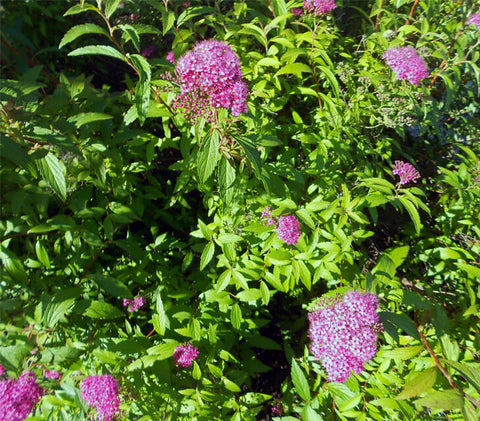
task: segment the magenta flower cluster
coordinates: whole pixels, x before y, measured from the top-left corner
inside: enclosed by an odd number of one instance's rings
[[[383,55],[386,62],[396,74],[397,80],[407,80],[414,85],[418,85],[422,79],[427,78],[429,74],[426,64],[423,58],[419,56],[413,47],[405,46],[404,47],[400,47],[388,49]]]
[[[112,421],[119,415],[120,409],[120,403],[117,380],[113,376],[106,374],[99,376],[95,375],[85,378],[81,384],[82,398],[90,407],[94,407],[96,409],[97,421]]]
[[[189,367],[197,357],[200,354],[197,348],[186,342],[185,344],[178,346],[174,349],[173,357],[175,361],[176,366],[183,367]]]
[[[130,313],[138,311],[138,310],[146,304],[146,300],[143,296],[138,296],[133,299],[134,300],[127,299],[123,299],[123,305],[124,307],[128,306],[128,310]]]
[[[470,24],[476,25],[479,29],[480,27],[480,13],[476,13],[471,15],[466,22],[467,25],[472,25]]]
[[[328,375],[329,381],[344,382],[350,377],[351,373],[359,374],[363,369],[363,365],[374,357],[377,351],[377,327],[379,323],[379,318],[376,311],[378,307],[378,298],[375,294],[350,291],[343,296],[339,295],[318,299],[311,307],[308,317],[310,323],[309,330],[309,337],[312,343],[310,349],[314,356],[320,360]]]
[[[328,13],[337,8],[336,2],[333,0],[303,0],[303,7],[307,13],[314,13],[318,15],[321,14]]]
[[[410,182],[416,183],[416,182],[421,176],[412,164],[397,160],[396,159],[393,169],[392,174],[400,176],[400,184],[404,185]]]
[[[297,244],[301,234],[301,230],[299,222],[295,215],[290,215],[277,217],[271,215],[271,209],[268,205],[262,213],[262,217],[267,225],[274,226],[277,232],[279,238],[283,240],[287,244],[293,245]]]
[[[50,379],[56,380],[60,379],[61,375],[58,371],[54,370],[46,370],[44,376],[45,378]]]
[[[246,102],[248,94],[248,88],[242,77],[242,73],[238,57],[226,42],[215,40],[205,40],[196,44],[193,49],[177,60],[175,69],[176,81],[181,88],[173,103],[173,108],[182,110],[186,118],[195,121],[202,117],[210,119],[214,109],[219,108],[229,109],[235,117],[248,110]]]
[[[31,413],[35,405],[40,399],[44,392],[37,382],[35,374],[31,372],[25,372],[19,376],[17,380],[10,378],[0,381],[0,420],[11,421],[22,421]]]

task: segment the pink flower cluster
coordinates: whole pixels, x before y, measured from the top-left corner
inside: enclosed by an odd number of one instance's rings
[[[328,13],[337,8],[335,0],[303,0],[303,7],[307,13],[314,13],[318,15],[324,13]]]
[[[248,95],[248,88],[242,77],[239,59],[227,43],[216,40],[206,40],[196,44],[193,49],[177,60],[175,69],[176,81],[180,87],[180,92],[176,97],[173,104],[173,108],[182,110],[186,118],[194,121],[202,117],[211,118],[214,108],[221,108],[228,109],[235,117],[247,111],[246,99]]]
[[[392,174],[400,176],[400,184],[404,185],[410,182],[416,183],[416,182],[421,176],[412,164],[397,160],[396,159],[393,169]]]
[[[467,25],[472,25],[470,24],[476,25],[479,29],[480,27],[480,13],[476,13],[471,15],[466,22]]]
[[[31,372],[25,372],[19,376],[17,380],[11,378],[0,381],[0,420],[11,421],[22,421],[30,414],[36,404],[40,399],[44,392],[37,382],[35,374]]]
[[[175,57],[173,49],[172,51],[169,51],[166,56],[166,60],[167,60],[173,64],[175,64]]]
[[[90,407],[94,407],[96,409],[97,421],[111,421],[116,418],[120,411],[120,403],[117,380],[111,375],[106,374],[99,376],[93,375],[84,379],[81,385],[82,394],[82,398]]]
[[[46,370],[44,376],[48,379],[58,380],[61,376],[61,375],[58,371],[54,370]]]
[[[2,376],[6,371],[4,367],[0,364],[0,376]]]
[[[199,354],[199,352],[197,348],[188,343],[184,343],[186,344],[178,346],[174,349],[173,357],[175,361],[176,366],[189,367]]]
[[[275,226],[279,238],[283,240],[287,244],[294,245],[298,243],[298,240],[301,234],[301,230],[299,222],[295,215],[290,215],[278,217],[271,215],[271,209],[268,205],[262,213],[262,219],[264,219],[267,225]]]
[[[378,298],[375,294],[350,291],[343,296],[339,295],[316,300],[311,307],[308,317],[310,323],[309,332],[309,337],[312,342],[311,351],[316,358],[320,359],[328,375],[329,381],[344,382],[350,377],[352,371],[358,375],[363,369],[363,364],[376,356],[377,348],[376,344],[379,319],[377,312],[378,304]]]
[[[429,74],[426,64],[423,58],[419,56],[413,47],[406,46],[402,47],[388,49],[383,55],[386,62],[396,74],[397,80],[407,80],[414,85],[418,85],[422,79],[427,78]]]
[[[127,299],[123,299],[123,305],[124,307],[128,306],[128,310],[130,313],[138,311],[138,310],[146,304],[146,300],[143,296],[138,296],[133,299],[134,300]]]

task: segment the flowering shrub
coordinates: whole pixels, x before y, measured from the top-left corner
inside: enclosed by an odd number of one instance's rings
[[[480,110],[479,33],[472,1],[284,1],[196,0],[186,1],[80,0],[67,2],[2,2],[2,57],[0,99],[0,419],[65,420],[263,420],[480,420],[478,316],[480,248]]]

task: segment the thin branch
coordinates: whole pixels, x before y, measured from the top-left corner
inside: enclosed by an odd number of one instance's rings
[[[419,0],[415,0],[415,2],[412,7],[410,11],[409,16],[406,22],[406,25],[409,25],[411,19],[412,19],[416,9],[419,3]]]
[[[377,14],[376,21],[375,25],[374,30],[377,31],[379,26],[380,20],[382,13],[382,12],[384,5],[384,0],[381,0],[380,9],[379,13]]]
[[[6,236],[2,238],[0,238],[0,243],[9,239],[14,238],[30,236],[37,236],[48,235],[52,235],[57,233],[57,230],[53,231],[40,233],[21,233],[11,234]]]
[[[453,379],[449,374],[445,367],[442,365],[437,356],[426,339],[422,331],[421,332],[421,327],[417,327],[417,329],[421,338],[422,342],[431,356],[434,360],[436,365],[444,376],[448,381],[451,387],[460,391],[463,395],[467,399],[478,408],[480,408],[480,402],[477,401],[472,397],[463,391],[463,389],[458,386]]]

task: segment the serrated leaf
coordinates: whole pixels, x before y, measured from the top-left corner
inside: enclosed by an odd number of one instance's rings
[[[230,269],[226,269],[219,277],[215,289],[217,293],[218,293],[223,290],[229,285],[231,278],[232,273]]]
[[[60,43],[58,48],[60,49],[69,43],[73,41],[82,35],[95,33],[96,34],[102,34],[108,37],[108,32],[104,29],[99,26],[94,24],[87,23],[85,24],[76,25],[69,30],[67,32],[63,37]]]
[[[227,378],[224,378],[224,384],[226,389],[232,392],[240,392],[241,390],[239,386],[235,383]]]
[[[277,77],[284,74],[293,74],[300,78],[302,78],[302,73],[312,73],[312,71],[311,67],[303,63],[299,63],[298,62],[294,63],[290,63],[284,66],[278,70],[274,77]]]
[[[311,397],[309,385],[307,380],[302,370],[296,361],[292,358],[291,371],[291,375],[292,381],[296,391],[299,395],[304,401],[310,401]]]
[[[66,11],[63,16],[65,16],[77,14],[90,10],[94,11],[101,15],[101,14],[100,10],[96,7],[88,3],[83,2],[82,4],[78,4],[73,6]]]
[[[399,395],[394,398],[397,399],[408,399],[414,397],[419,396],[424,393],[431,389],[434,385],[436,381],[437,373],[437,367],[432,367],[415,374],[409,381],[405,386],[403,391]]]
[[[193,362],[193,366],[192,375],[193,379],[198,380],[200,379],[202,375],[201,370],[197,362],[195,361]]]
[[[242,320],[243,320],[242,315],[241,309],[237,303],[235,303],[231,308],[231,313],[230,315],[231,319],[231,323],[234,328],[238,330],[240,328]]]
[[[107,114],[101,113],[92,112],[89,112],[85,113],[81,113],[71,117],[67,121],[72,122],[77,126],[75,127],[79,128],[86,124],[94,122],[108,120],[113,118],[112,116]]]
[[[105,14],[107,18],[110,18],[113,13],[117,10],[119,3],[123,0],[106,0],[105,5]]]
[[[414,224],[415,230],[417,235],[419,234],[422,226],[421,223],[419,214],[415,206],[411,201],[404,197],[400,196],[397,198],[407,211],[409,214]]]
[[[87,277],[96,282],[99,287],[104,291],[112,296],[120,298],[131,298],[132,294],[127,286],[122,282],[116,278],[108,275],[100,274],[91,274]]]
[[[403,313],[399,314],[391,312],[378,312],[379,316],[382,323],[391,323],[404,331],[409,335],[414,338],[419,340],[421,339],[417,329],[415,323],[404,314]]]
[[[125,61],[124,55],[116,49],[112,47],[103,45],[92,45],[78,48],[70,52],[68,56],[96,55],[102,55],[111,57],[116,58],[120,60]]]
[[[44,266],[48,268],[50,267],[50,261],[49,256],[47,251],[41,242],[42,241],[37,241],[35,247],[35,251],[38,259],[40,263]]]
[[[200,263],[200,270],[203,270],[213,257],[215,249],[215,246],[213,242],[208,242],[203,251],[201,256]]]
[[[454,361],[446,360],[442,360],[456,370],[480,393],[480,364],[476,363],[462,363]]]
[[[6,136],[2,134],[0,145],[0,157],[5,158],[11,161],[15,164],[20,167],[26,168],[29,161],[29,157],[26,151],[16,142]]]
[[[66,200],[66,188],[65,167],[50,151],[45,157],[37,161],[37,165],[40,172],[43,178],[50,186],[55,192],[59,196],[64,200]]]
[[[446,390],[442,391],[435,391],[428,393],[425,397],[418,399],[413,403],[423,406],[434,409],[450,410],[459,408],[463,408],[462,407],[464,403],[464,398],[462,392],[455,390]]]
[[[418,345],[414,346],[401,347],[391,350],[381,350],[378,352],[378,356],[383,358],[387,358],[404,360],[408,360],[414,357],[418,354],[423,350],[423,345]]]
[[[232,166],[224,156],[222,156],[218,165],[218,178],[220,194],[221,198],[223,202],[226,206],[230,206],[234,195],[234,184],[236,177],[236,172],[234,166]]]
[[[263,303],[266,307],[268,305],[270,298],[270,292],[265,282],[261,282],[260,287],[261,295]]]
[[[201,184],[204,184],[213,172],[217,164],[219,152],[219,134],[217,130],[212,130],[214,131],[203,140],[197,157],[197,164],[199,180]]]
[[[85,316],[96,319],[111,319],[120,317],[124,317],[124,313],[114,306],[110,304],[103,301],[91,301],[88,306],[84,312]]]
[[[141,124],[143,124],[148,115],[150,100],[150,92],[151,70],[148,61],[140,55],[134,54],[129,57],[136,69],[139,75],[139,80],[136,86],[135,93],[135,101],[138,117]]]
[[[238,300],[245,302],[254,301],[260,299],[261,295],[261,293],[259,289],[253,288],[249,288],[251,289],[247,289],[240,292],[236,295]]]
[[[154,327],[158,334],[164,336],[167,324],[167,318],[163,303],[161,296],[160,287],[158,287],[155,293],[156,309],[156,314],[152,315],[155,317],[155,323]]]

